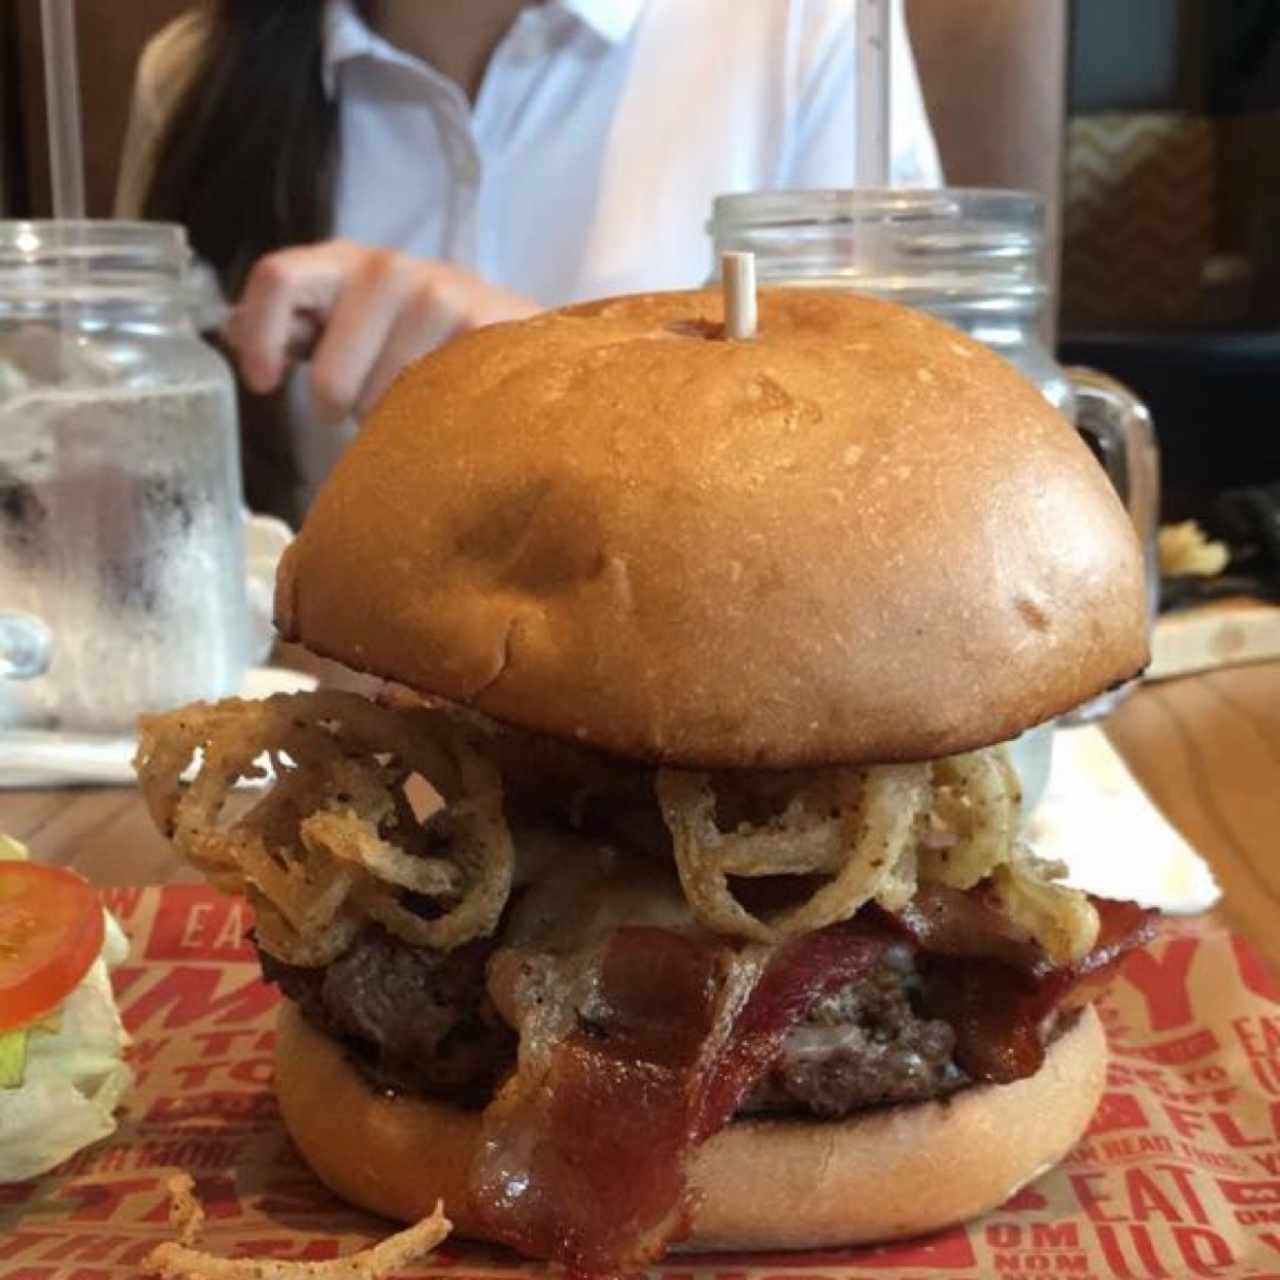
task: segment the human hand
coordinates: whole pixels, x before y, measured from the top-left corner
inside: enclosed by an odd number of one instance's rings
[[[263,394],[279,387],[289,363],[310,352],[309,381],[314,412],[325,422],[367,413],[405,365],[459,332],[494,322],[528,316],[540,309],[531,300],[491,284],[452,265],[342,240],[332,240],[266,254],[253,265],[239,300],[225,326],[225,335],[249,388]]]

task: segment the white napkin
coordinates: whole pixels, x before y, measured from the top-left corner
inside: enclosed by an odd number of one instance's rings
[[[1100,728],[1093,725],[1058,731],[1054,736],[1051,775],[1044,797],[1028,821],[1025,834],[1039,855],[1064,862],[1069,870],[1068,883],[1098,895],[1131,900],[1172,913],[1194,913],[1209,909],[1221,898],[1221,891],[1208,865],[1154,807]]]
[[[138,743],[132,735],[81,734],[40,730],[0,730],[0,788],[24,788],[93,785],[132,785],[136,779],[131,764]],[[242,698],[263,698],[272,694],[310,691],[316,687],[316,679],[310,675],[280,668],[264,667],[247,671],[239,693]]]
[[[273,620],[274,586],[279,560],[294,536],[288,525],[274,517],[246,512],[244,518],[247,590],[250,636],[249,662],[264,663],[272,651],[275,639]]]

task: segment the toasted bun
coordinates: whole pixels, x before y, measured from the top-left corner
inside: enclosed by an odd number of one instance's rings
[[[817,1248],[881,1241],[929,1232],[988,1211],[1063,1157],[1083,1133],[1103,1093],[1106,1048],[1102,1028],[1090,1008],[1054,1043],[1040,1073],[1012,1085],[971,1087],[945,1102],[890,1108],[842,1121],[756,1121],[735,1123],[699,1148],[692,1175],[699,1202],[687,1248],[732,1250]],[[367,1088],[336,1044],[310,1027],[292,1004],[281,1010],[276,1061],[276,1087],[284,1121],[302,1154],[322,1180],[341,1197],[388,1217],[410,1222],[428,1214],[439,1197],[460,1236],[482,1237],[468,1202],[467,1175],[480,1138],[480,1115],[429,1101],[376,1095]]]
[[[1012,367],[981,345],[926,315],[852,294],[762,291],[757,339],[725,341],[717,292],[654,294],[585,305],[471,333],[405,371],[379,406],[322,491],[280,570],[276,619],[283,636],[351,666],[478,709],[500,720],[622,754],[675,764],[768,767],[935,757],[1008,738],[1135,674],[1147,660],[1142,564],[1133,529],[1104,474],[1072,428]]]

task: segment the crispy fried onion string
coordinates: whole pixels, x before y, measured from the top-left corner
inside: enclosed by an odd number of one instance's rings
[[[255,908],[260,945],[288,963],[322,967],[347,949],[364,920],[373,920],[412,945],[448,950],[494,930],[513,884],[515,856],[503,808],[503,775],[519,792],[526,758],[546,755],[518,749],[460,717],[428,706],[392,709],[351,694],[329,692],[202,705],[143,719],[136,767],[151,815],[183,855],[224,890],[247,893]],[[709,930],[768,943],[848,918],[872,898],[891,911],[905,908],[923,880],[966,890],[988,880],[1013,921],[1058,964],[1077,959],[1092,947],[1099,923],[1085,896],[1056,882],[1062,870],[1040,862],[1018,845],[1020,783],[1002,747],[920,764],[713,774],[660,769],[653,784],[686,897],[696,918]],[[772,913],[753,913],[734,895],[733,877],[819,877],[794,883],[809,896]],[[261,776],[264,753],[272,765],[276,784],[239,819],[223,820],[229,792],[242,777]],[[443,821],[420,822],[403,787],[414,773],[423,776],[447,802]],[[609,795],[613,770],[591,756],[589,775]],[[576,758],[561,753],[555,790]],[[195,756],[202,760],[190,786],[180,779]],[[628,783],[627,805],[644,795]]]
[[[656,782],[657,797],[672,835],[677,866],[686,895],[697,918],[709,929],[767,943],[851,917],[888,880],[910,839],[917,814],[928,797],[929,766],[922,764],[827,771],[813,786],[832,789],[833,817],[806,816],[797,848],[781,865],[786,872],[830,872],[833,878],[805,902],[765,920],[747,911],[734,897],[726,877],[777,874],[788,814],[782,816],[783,833],[772,823],[763,831],[743,829],[727,834],[718,829],[711,775],[660,769]],[[787,808],[793,817],[802,801],[796,799]]]
[[[1017,840],[1021,796],[1019,780],[1003,748],[991,748],[924,764],[817,770],[794,775],[775,815],[760,822],[743,821],[727,832],[717,824],[717,778],[709,774],[660,770],[655,786],[685,893],[696,918],[710,930],[769,943],[849,918],[872,898],[891,911],[903,909],[924,880],[967,890],[989,878],[1015,925],[1040,944],[1055,963],[1064,964],[1087,953],[1097,937],[1098,916],[1084,895],[1056,882],[1064,868],[1035,859]],[[735,896],[729,878],[781,875],[823,876],[827,879],[802,903],[768,916],[753,914]]]
[[[502,784],[496,769],[475,750],[459,728],[434,710],[390,711],[353,694],[326,692],[196,705],[142,720],[136,768],[151,816],[179,852],[224,891],[247,893],[254,908],[262,947],[290,964],[325,965],[347,948],[363,918],[372,918],[408,942],[448,950],[492,931],[508,898],[515,858],[502,807]],[[241,778],[263,776],[262,755],[268,756],[276,779],[272,788],[240,818],[223,821],[228,795]],[[443,822],[424,823],[414,814],[403,785],[415,773],[427,780],[446,801]],[[430,900],[433,913],[419,914],[401,900],[405,891]],[[184,786],[181,777],[195,756],[202,757],[193,781]]]
[[[1036,858],[1025,845],[1016,844],[1008,862],[994,869],[993,880],[997,895],[1012,922],[1040,943],[1049,959],[1056,965],[1064,965],[1081,958],[1093,948],[1099,932],[1098,912],[1086,895],[1056,881],[1066,873],[1066,866]]]
[[[942,838],[922,839],[919,855],[919,877],[960,889],[971,889],[1008,858],[1018,830],[1021,796],[1020,780],[1005,751],[988,749],[942,759],[933,765],[934,793],[932,815],[934,833],[941,823]]]
[[[193,1192],[193,1181],[182,1173],[167,1180],[170,1201],[170,1223],[178,1230],[179,1240],[158,1245],[145,1257],[144,1270],[173,1280],[377,1280],[402,1269],[437,1248],[448,1236],[453,1226],[445,1216],[440,1201],[429,1216],[367,1248],[347,1256],[323,1261],[295,1261],[250,1257],[227,1259],[196,1248],[204,1219],[204,1212]]]

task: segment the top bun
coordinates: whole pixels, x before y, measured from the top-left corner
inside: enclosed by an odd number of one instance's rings
[[[756,339],[725,341],[719,292],[666,293],[596,302],[470,333],[406,370],[374,411],[322,490],[280,569],[275,610],[282,635],[350,666],[480,710],[496,719],[621,754],[678,765],[779,767],[931,758],[1004,740],[1135,674],[1148,661],[1142,563],[1133,527],[1102,470],[1069,423],[1004,360],[950,327],[919,312],[849,293],[762,290]]]

